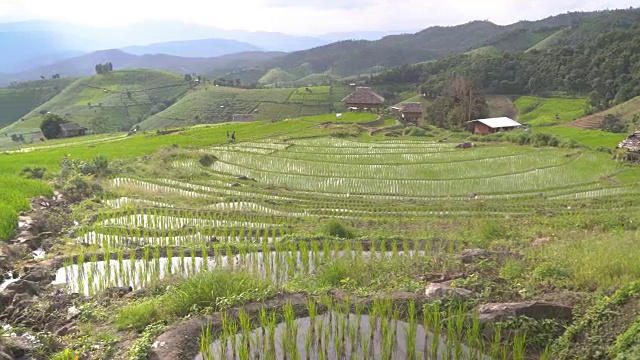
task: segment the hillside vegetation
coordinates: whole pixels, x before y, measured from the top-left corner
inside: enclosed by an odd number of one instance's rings
[[[192,125],[217,123],[231,120],[233,114],[254,114],[257,120],[279,120],[296,117],[322,114],[344,110],[341,101],[350,91],[349,87],[339,86],[329,86],[296,88],[243,89],[214,86],[206,83],[191,90],[174,104],[165,110],[150,117],[140,124],[142,129],[155,129],[167,127],[179,127]]]
[[[607,115],[614,115],[627,124],[631,131],[638,130],[635,128],[640,122],[640,96],[601,112],[598,112],[578,119],[567,124],[569,126],[570,126],[582,129],[600,129]]]
[[[515,105],[518,112],[518,120],[519,122],[535,126],[546,126],[562,124],[575,120],[585,114],[586,102],[585,98],[545,98],[529,96],[524,96],[519,98],[515,101]]]
[[[50,112],[63,116],[66,120],[76,122],[97,133],[127,130],[135,124],[140,122],[149,116],[163,110],[174,102],[189,89],[189,85],[180,75],[152,70],[137,70],[123,70],[101,75],[96,75],[79,79],[70,85],[60,93],[45,103],[25,115],[24,120],[15,123],[0,131],[4,133],[15,133],[26,132],[39,128],[43,114]]]
[[[35,108],[49,100],[59,93],[74,80],[70,79],[48,79],[43,80],[21,83],[5,88],[0,88],[0,128],[1,128],[21,119],[25,115]]]
[[[495,54],[460,55],[437,61],[416,65],[400,67],[375,77],[372,82],[384,84],[413,84],[420,83],[421,92],[440,94],[453,73],[473,80],[488,93],[509,95],[518,94],[549,94],[553,92],[588,95],[588,105],[594,110],[603,110],[626,101],[640,94],[640,72],[637,67],[640,62],[640,29],[639,20],[636,24],[625,29],[617,29],[604,33],[590,35],[584,39],[596,38],[587,42],[565,47],[554,47],[546,50],[523,52],[506,52]],[[640,15],[640,11],[633,10],[631,14]]]

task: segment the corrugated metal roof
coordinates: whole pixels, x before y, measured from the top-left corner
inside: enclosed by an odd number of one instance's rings
[[[481,119],[470,121],[473,122],[479,122],[491,128],[517,127],[522,126],[521,124],[507,117],[501,117],[499,118],[495,118]]]

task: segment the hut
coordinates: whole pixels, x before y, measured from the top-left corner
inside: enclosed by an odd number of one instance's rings
[[[418,102],[405,102],[393,107],[392,108],[396,114],[398,118],[406,123],[418,124],[423,118],[423,113],[422,104]]]
[[[236,114],[232,115],[232,121],[235,122],[251,122],[255,121],[255,115],[251,114]]]
[[[498,118],[478,119],[467,122],[472,128],[472,133],[484,135],[493,133],[501,131],[507,131],[516,129],[522,126],[521,124],[507,117],[502,117]]]
[[[640,130],[630,135],[624,140],[618,144],[617,149],[626,149],[627,153],[623,157],[626,161],[640,162]]]
[[[66,138],[85,135],[87,130],[86,128],[82,127],[77,123],[73,122],[68,122],[70,123],[61,124],[60,127],[61,131],[60,136],[62,138]]]
[[[378,111],[383,104],[385,100],[383,97],[376,93],[369,87],[357,87],[355,91],[346,97],[342,100],[347,108],[352,111],[370,111],[374,110]]]

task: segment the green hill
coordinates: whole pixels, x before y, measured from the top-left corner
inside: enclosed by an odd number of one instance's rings
[[[273,84],[277,85],[279,84],[283,86],[289,86],[292,82],[296,80],[296,77],[288,72],[280,68],[273,68],[261,77],[258,81],[258,83],[268,85]]]
[[[621,119],[631,127],[633,132],[640,121],[640,95],[630,100],[604,111],[583,117],[567,124],[569,126],[584,129],[600,129],[606,115],[615,115]]]
[[[254,114],[257,120],[280,120],[288,118],[321,114],[344,110],[341,101],[350,91],[349,87],[341,86],[327,86],[298,88],[244,89],[214,86],[206,84],[197,87],[189,91],[174,104],[165,110],[146,119],[140,125],[142,129],[155,129],[169,127],[180,127],[198,124],[206,124],[217,123],[231,120],[233,114]]]
[[[72,79],[49,79],[22,83],[10,86],[6,88],[0,88],[0,128],[8,125],[19,120],[25,115],[35,108],[49,100],[59,93],[74,80]]]
[[[42,120],[42,116],[48,112],[59,114],[68,120],[76,122],[97,133],[126,130],[150,116],[163,110],[174,102],[189,89],[189,85],[180,75],[161,71],[136,69],[116,71],[108,74],[85,77],[74,82],[57,95],[24,116],[24,120],[13,124],[1,130],[0,133],[18,133],[31,131],[38,128]]]

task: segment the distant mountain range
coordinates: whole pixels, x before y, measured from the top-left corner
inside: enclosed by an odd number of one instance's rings
[[[534,51],[561,46],[572,46],[592,40],[611,29],[626,28],[640,24],[640,10],[636,9],[568,13],[536,21],[522,21],[505,27],[486,21],[477,21],[451,27],[433,27],[411,34],[388,35],[389,32],[361,32],[328,34],[320,37],[303,37],[264,32],[231,31],[180,23],[143,23],[116,30],[108,30],[47,22],[31,22],[0,24],[0,44],[9,56],[0,57],[0,84],[34,79],[59,74],[65,78],[92,74],[96,63],[109,61],[118,69],[139,67],[210,76],[223,76],[231,72],[235,78],[248,82],[260,81],[264,75],[275,69],[280,76],[267,76],[278,81],[295,81],[303,79],[332,79],[356,75],[378,73],[390,68],[440,59],[453,55],[469,52]],[[93,51],[107,45],[118,50]],[[378,40],[357,40],[366,38]]]
[[[0,46],[3,50],[3,55],[0,59],[0,73],[15,73],[31,69],[82,54],[108,49],[119,49],[135,55],[162,54],[184,57],[214,57],[248,51],[277,51],[288,52],[307,49],[327,44],[337,40],[348,39],[376,39],[395,32],[378,32],[334,33],[318,37],[297,36],[270,32],[256,32],[225,30],[204,26],[174,22],[145,22],[121,28],[109,29],[48,21],[22,21],[24,22],[0,23]]]

